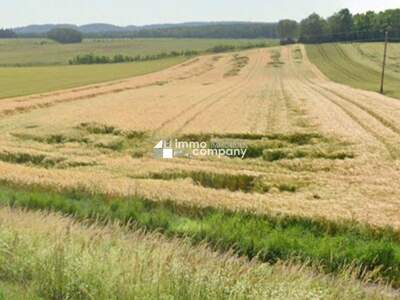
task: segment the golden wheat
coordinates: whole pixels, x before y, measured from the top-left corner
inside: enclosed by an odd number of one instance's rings
[[[0,179],[25,184],[43,184],[61,189],[82,186],[93,191],[122,195],[141,194],[156,200],[168,199],[200,206],[212,206],[251,210],[259,213],[272,212],[324,217],[335,220],[339,218],[352,219],[381,226],[400,228],[400,201],[397,196],[400,185],[399,169],[400,117],[398,100],[331,82],[310,62],[302,46],[246,51],[239,55],[249,59],[238,68],[232,53],[215,56],[204,56],[160,72],[130,79],[41,95],[1,100],[0,108]],[[340,142],[330,143],[312,142],[307,146],[288,145],[279,139],[274,147],[284,147],[290,153],[297,151],[321,151],[327,147],[335,152],[354,153],[354,159],[326,159],[322,157],[304,157],[268,162],[259,157],[245,160],[208,158],[178,159],[163,162],[152,158],[152,147],[162,138],[178,137],[190,133],[202,138],[201,133],[304,134],[316,132]],[[196,184],[190,176],[173,180],[153,179],[151,173],[180,173],[201,172],[223,175],[246,175],[260,177],[273,187],[266,193],[247,193],[225,189],[214,189]],[[89,132],[82,124],[93,124],[116,131],[109,133]],[[130,139],[126,137],[129,132],[137,134],[144,131],[145,138]],[[235,76],[224,76],[234,68]],[[237,137],[236,142],[246,141]]]

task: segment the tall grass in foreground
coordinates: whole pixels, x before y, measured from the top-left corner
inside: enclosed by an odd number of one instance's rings
[[[289,260],[295,257],[301,261],[319,265],[323,271],[338,273],[350,264],[359,268],[361,277],[364,270],[375,271],[375,279],[384,278],[398,286],[400,282],[400,241],[399,234],[388,229],[378,229],[354,223],[346,223],[340,224],[328,221],[286,216],[260,216],[244,212],[230,212],[219,209],[191,207],[179,205],[174,202],[153,202],[139,196],[131,198],[110,198],[100,195],[88,195],[81,191],[57,193],[36,189],[11,188],[0,185],[0,204],[37,210],[52,210],[73,216],[81,220],[114,220],[127,224],[133,222],[138,226],[147,230],[158,231],[169,237],[186,237],[196,244],[206,241],[215,248],[224,251],[234,250],[237,254],[252,258],[256,257],[263,261],[275,263],[280,260]]]
[[[114,223],[103,226],[93,224],[75,223],[73,219],[57,215],[23,211],[6,208],[0,208],[0,299],[19,298],[23,295],[32,299],[40,298],[51,299],[386,299],[395,296],[394,292],[382,286],[368,286],[354,279],[352,271],[347,271],[334,278],[313,273],[309,268],[300,265],[278,263],[273,266],[236,257],[230,253],[222,254],[211,250],[204,244],[193,246],[186,240],[168,239],[157,233],[147,233]],[[21,286],[19,290],[14,286]]]

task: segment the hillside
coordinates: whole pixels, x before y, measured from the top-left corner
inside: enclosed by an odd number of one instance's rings
[[[378,92],[380,87],[381,73],[383,57],[383,43],[331,43],[333,44],[309,45],[306,46],[307,53],[311,62],[315,64],[328,78],[336,82],[341,83],[362,89]],[[385,79],[385,94],[389,96],[400,98],[400,43],[390,43],[388,49],[388,54],[387,67]]]
[[[164,24],[156,24],[140,26],[136,26],[132,25],[123,27],[109,24],[100,23],[78,26],[70,24],[58,24],[32,25],[24,27],[14,28],[15,33],[23,37],[44,37],[47,32],[53,28],[62,27],[73,28],[82,32],[88,37],[128,37],[132,38],[139,37],[169,37],[192,38],[277,38],[276,29],[277,24],[273,23],[234,22],[190,22],[186,23]]]
[[[85,39],[82,43],[76,44],[59,44],[47,39],[14,39],[0,40],[0,66],[8,67],[11,66],[32,66],[55,65],[67,65],[69,61],[78,55],[91,53],[98,55],[112,56],[121,54],[130,56],[143,55],[151,55],[163,53],[169,53],[172,51],[204,51],[219,45],[242,46],[258,43],[264,43],[271,46],[279,44],[277,40],[259,39],[165,39],[140,38],[136,39]]]

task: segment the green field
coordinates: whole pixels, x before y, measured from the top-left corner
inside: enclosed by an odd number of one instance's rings
[[[63,45],[44,39],[7,39],[0,42],[0,99],[4,98],[34,94],[75,87],[96,83],[109,81],[141,75],[161,70],[184,61],[185,57],[176,57],[151,61],[120,64],[68,66],[68,61],[77,55],[92,53],[98,55],[112,56],[116,54],[121,54],[130,56],[156,54],[173,51],[190,50],[203,51],[217,45],[232,45],[236,46],[245,45],[250,43],[267,42],[272,45],[277,44],[274,40],[216,39],[134,39],[86,40],[80,44],[73,44]]]
[[[176,57],[160,60],[119,64],[95,65],[63,66],[31,67],[8,67],[0,68],[0,99],[3,98],[27,95],[81,86],[96,83],[110,81],[149,73],[161,70],[184,61],[185,57]]]
[[[188,50],[204,51],[217,45],[230,45],[237,46],[262,42],[274,45],[278,44],[276,40],[254,39],[250,40],[246,39],[107,39],[91,39],[85,40],[80,44],[59,44],[49,40],[43,39],[9,39],[7,40],[0,40],[0,66],[25,66],[65,64],[76,55],[92,53],[98,55],[112,56],[118,54],[132,56],[157,54],[165,52]]]
[[[383,43],[355,43],[353,44],[333,44],[311,45],[306,46],[307,53],[311,61],[331,80],[358,88],[374,91],[379,91],[381,75],[381,69],[383,58]],[[388,53],[387,70],[385,80],[385,94],[389,96],[400,98],[400,44],[389,44]]]

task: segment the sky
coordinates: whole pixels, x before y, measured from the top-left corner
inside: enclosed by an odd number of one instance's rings
[[[10,28],[32,24],[51,24],[68,23],[80,25],[99,22],[120,25],[139,25],[165,23],[172,23],[196,21],[250,21],[273,22],[285,18],[300,20],[312,13],[316,12],[325,17],[330,15],[342,8],[348,7],[353,13],[371,10],[383,10],[389,8],[400,8],[400,0],[258,0],[2,0],[0,12],[0,27]]]

